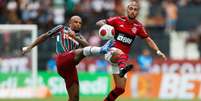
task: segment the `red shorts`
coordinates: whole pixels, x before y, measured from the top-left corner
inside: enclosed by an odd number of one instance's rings
[[[75,54],[73,51],[69,51],[71,52],[67,52],[60,54],[59,53],[56,57],[57,70],[59,75],[65,80],[67,90],[73,83],[75,83],[79,84],[77,72],[76,65],[77,65],[74,60]]]

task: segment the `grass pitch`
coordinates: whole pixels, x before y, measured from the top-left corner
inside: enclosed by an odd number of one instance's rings
[[[0,101],[67,101],[67,98],[64,96],[61,96],[57,97],[52,97],[44,99],[0,99]],[[173,100],[167,100],[153,99],[138,99],[128,98],[124,98],[121,97],[115,101],[201,101],[199,100],[194,99],[196,100],[175,100],[177,99]],[[80,101],[103,101],[103,98],[105,97],[95,96],[87,96],[85,97],[80,97]]]

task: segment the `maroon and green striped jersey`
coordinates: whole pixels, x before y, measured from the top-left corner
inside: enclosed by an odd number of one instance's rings
[[[69,36],[68,34],[71,29],[69,27],[61,25],[59,25],[55,27],[49,31],[48,30],[48,35],[53,38],[56,38],[56,53],[62,53],[66,52],[79,48],[80,45],[79,42],[78,42],[74,39]],[[76,33],[74,34],[78,35],[78,33]]]

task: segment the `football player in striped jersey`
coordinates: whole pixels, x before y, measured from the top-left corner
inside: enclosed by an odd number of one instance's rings
[[[59,25],[45,33],[41,35],[30,45],[22,49],[22,54],[24,54],[30,51],[31,51],[32,48],[40,44],[49,38],[55,38],[56,40],[56,54],[57,52],[56,59],[57,69],[58,73],[65,81],[66,87],[69,97],[69,101],[79,101],[79,84],[78,77],[77,73],[76,66],[84,57],[89,56],[99,55],[107,53],[107,52],[112,44],[112,41],[110,41],[103,46],[101,47],[92,46],[88,46],[88,43],[84,37],[79,33],[82,23],[82,19],[78,16],[72,16],[69,21],[69,26]]]

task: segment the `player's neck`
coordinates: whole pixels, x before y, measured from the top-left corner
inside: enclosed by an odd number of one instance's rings
[[[70,27],[69,28],[76,33],[79,33],[80,31],[81,30],[76,30]]]
[[[136,20],[136,18],[128,18],[128,21],[131,22],[135,22]]]
[[[136,19],[136,17],[132,18],[128,16],[127,17],[129,21],[135,21]]]
[[[75,33],[79,33],[81,31],[77,30],[74,30]]]

